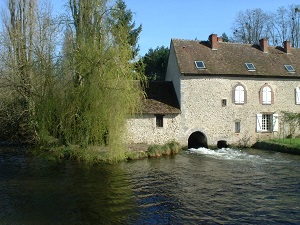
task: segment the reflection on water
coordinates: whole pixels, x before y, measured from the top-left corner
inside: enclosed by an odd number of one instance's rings
[[[22,153],[16,153],[0,152],[0,224],[204,224],[297,224],[300,220],[300,172],[300,157],[291,155],[257,150],[253,149],[243,150],[226,149],[212,150],[201,148],[185,151],[178,155],[156,159],[149,159],[126,162],[112,165],[106,164],[94,166],[79,165],[71,162],[58,163],[27,157]]]

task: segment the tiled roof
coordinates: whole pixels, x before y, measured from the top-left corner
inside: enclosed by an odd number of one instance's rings
[[[155,114],[176,114],[180,113],[179,105],[174,88],[172,82],[162,81],[149,81],[145,89],[146,95],[146,99],[143,100],[143,106],[142,113]]]
[[[212,50],[211,47],[210,42],[206,41],[197,41],[173,39],[172,43],[175,49],[175,53],[179,64],[179,69],[183,75],[210,75],[249,76],[296,77],[300,77],[300,49],[291,48],[291,54],[287,54],[282,47],[274,47],[268,46],[268,52],[264,54],[259,45],[240,44],[236,43],[218,42],[217,50]],[[206,69],[200,70],[195,67],[194,61],[204,61]],[[256,71],[248,71],[244,63],[253,63],[256,68]],[[293,66],[296,71],[295,73],[289,73],[283,66],[287,64]]]

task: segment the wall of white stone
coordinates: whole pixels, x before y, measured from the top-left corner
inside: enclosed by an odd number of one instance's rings
[[[136,143],[159,144],[164,144],[169,141],[173,140],[177,140],[180,132],[179,126],[179,122],[180,116],[177,114],[165,115],[163,119],[163,127],[156,127],[156,119],[155,115],[144,114],[142,115],[137,115],[136,117],[132,118],[127,121],[128,131],[128,139],[129,143]]]
[[[182,144],[186,144],[190,134],[195,131],[200,131],[207,135],[208,145],[216,145],[218,140],[225,140],[230,144],[236,144],[249,140],[247,144],[253,144],[259,139],[273,138],[282,135],[282,123],[278,132],[266,133],[260,133],[256,132],[256,113],[278,113],[280,117],[282,111],[299,112],[300,106],[295,104],[295,88],[300,84],[299,80],[255,78],[251,79],[243,77],[195,77],[189,77],[182,77],[181,84],[181,100],[182,102],[180,123],[181,131],[178,139]],[[271,86],[274,93],[274,104],[270,105],[261,105],[259,99],[259,92],[261,87],[266,83]],[[233,88],[239,83],[243,84],[247,91],[247,102],[243,105],[236,105],[233,101]],[[235,133],[235,121],[239,119],[241,126],[241,133]],[[222,99],[227,99],[227,105],[222,107]]]

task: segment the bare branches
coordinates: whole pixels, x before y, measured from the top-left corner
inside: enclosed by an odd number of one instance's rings
[[[290,40],[292,47],[300,47],[300,5],[291,5],[287,7],[280,7],[276,12],[272,13],[265,12],[261,9],[257,9],[242,11],[238,13],[233,25],[233,41],[238,42],[250,44],[257,44],[261,38],[268,38],[270,45],[281,45],[283,41]]]

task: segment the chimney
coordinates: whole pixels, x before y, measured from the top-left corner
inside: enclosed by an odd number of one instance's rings
[[[217,42],[223,42],[223,38],[222,37],[218,37],[217,40]]]
[[[211,34],[209,37],[209,41],[211,45],[212,50],[217,50],[218,44],[217,43],[218,37],[217,39],[217,34]]]
[[[259,42],[261,50],[265,53],[268,53],[268,39],[266,38],[262,38],[264,39],[260,39]]]
[[[283,44],[284,49],[287,54],[291,54],[291,52],[290,41],[284,41]]]

